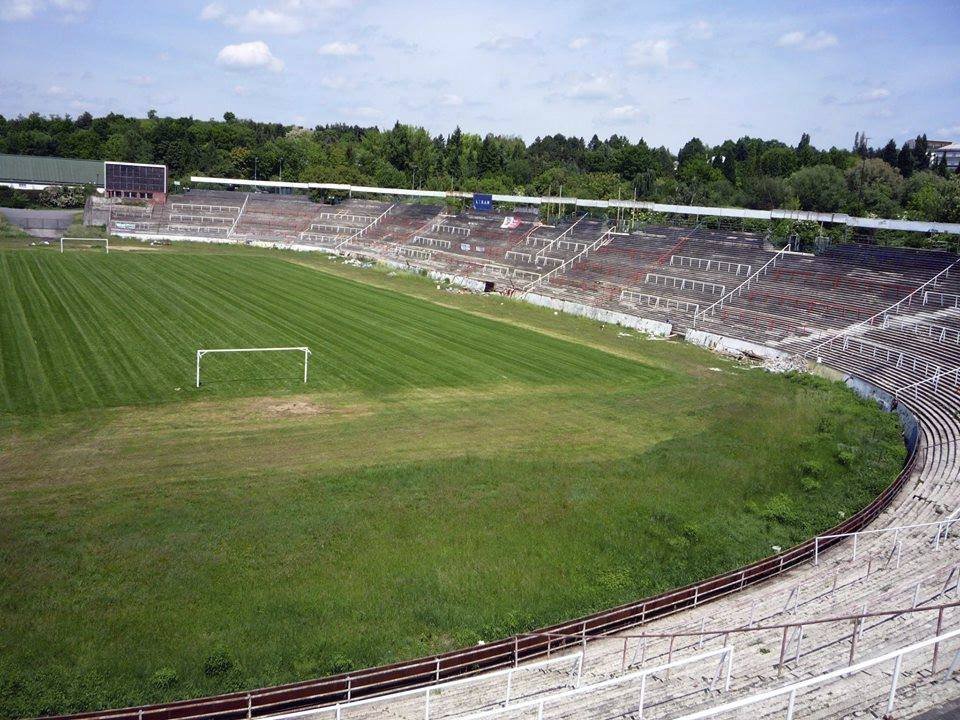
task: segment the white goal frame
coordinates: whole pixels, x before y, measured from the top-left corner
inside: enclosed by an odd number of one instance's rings
[[[91,238],[69,237],[60,237],[60,252],[63,253],[64,251],[64,241],[84,241],[101,240],[105,241],[106,253],[109,254],[109,237],[101,238]]]
[[[303,382],[306,383],[308,378],[308,361],[312,353],[309,347],[301,346],[303,347],[281,347],[259,348],[230,348],[208,349],[198,349],[196,352],[196,386],[198,389],[201,385],[201,360],[205,355],[215,353],[263,352],[272,352],[295,351],[304,353],[304,359]]]

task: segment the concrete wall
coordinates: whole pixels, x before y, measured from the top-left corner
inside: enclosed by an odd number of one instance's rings
[[[686,341],[712,350],[722,354],[733,355],[745,354],[770,359],[791,357],[791,354],[759,344],[704,331],[689,329],[685,334]]]
[[[919,434],[919,428],[917,420],[907,407],[897,401],[891,393],[867,381],[852,375],[847,375],[844,379],[845,384],[862,398],[874,400],[888,411],[895,411],[899,416],[904,435],[905,442],[908,448],[912,452],[917,442]]]
[[[640,331],[654,336],[668,336],[672,330],[672,324],[649,319],[574,302],[534,293],[525,293],[516,297],[532,304],[557,310],[565,313],[589,318],[600,322],[618,325]]]

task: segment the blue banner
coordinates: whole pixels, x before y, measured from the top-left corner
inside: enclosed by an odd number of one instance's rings
[[[476,211],[488,211],[492,210],[492,195],[488,194],[479,194],[475,193],[473,196],[473,209]]]

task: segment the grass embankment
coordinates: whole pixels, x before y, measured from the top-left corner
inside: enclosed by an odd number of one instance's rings
[[[311,257],[326,273],[246,252],[164,250],[153,253],[0,252],[0,703],[0,716],[22,716],[177,698],[286,681],[474,643],[626,601],[731,568],[830,526],[868,501],[895,473],[903,454],[895,420],[836,385],[810,377],[779,377],[742,367],[689,346],[657,341],[500,299],[439,293],[420,278],[366,271]],[[315,350],[309,385],[301,384],[297,356],[210,358],[201,390],[191,388],[196,347],[307,344]]]

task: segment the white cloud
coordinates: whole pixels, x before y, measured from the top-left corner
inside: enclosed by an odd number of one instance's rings
[[[245,85],[238,84],[234,86],[233,91],[235,95],[242,97],[246,96],[248,93],[248,89]]]
[[[239,14],[230,12],[227,6],[222,2],[215,0],[204,7],[200,15],[201,20],[216,21],[242,32],[256,35],[261,34],[295,35],[317,26],[324,16],[352,6],[356,0],[270,0],[263,6],[257,6]]]
[[[220,19],[226,17],[226,10],[222,4],[217,2],[213,2],[206,5],[202,10],[199,18],[206,21]]]
[[[369,106],[359,106],[359,107],[346,108],[346,112],[351,115],[355,116],[359,118],[370,119],[377,118],[381,115],[381,111],[379,109]]]
[[[247,33],[268,33],[290,35],[302,32],[306,26],[306,18],[277,10],[256,8],[250,10],[238,19],[229,19],[228,23]]]
[[[510,35],[508,36],[498,36],[482,42],[476,46],[478,49],[497,52],[512,52],[522,49],[531,42],[530,38]]]
[[[339,90],[347,87],[348,83],[345,77],[335,77],[323,76],[319,82],[321,86],[328,89]]]
[[[945,139],[949,139],[955,137],[960,136],[960,123],[954,124],[956,125],[938,128],[936,132]]]
[[[690,24],[687,28],[687,36],[692,39],[697,40],[707,40],[713,38],[713,28],[707,21],[700,19]]]
[[[69,94],[69,91],[65,88],[61,86],[57,85],[52,85],[47,88],[45,92],[48,96],[55,97],[63,97]]]
[[[780,36],[777,41],[777,46],[795,48],[807,51],[815,51],[839,45],[838,38],[832,34],[821,30],[814,33],[809,33],[802,31],[791,31]]]
[[[464,102],[461,96],[454,94],[444,94],[439,101],[439,105],[447,107],[458,107],[462,106]]]
[[[591,100],[610,99],[618,96],[621,92],[614,78],[608,75],[589,75],[571,83],[559,94],[566,98],[576,100]]]
[[[348,57],[360,55],[360,47],[355,43],[338,41],[334,41],[325,44],[320,47],[317,52],[322,55],[340,57]]]
[[[627,50],[627,61],[630,66],[645,68],[667,68],[670,64],[670,53],[676,44],[670,39],[656,39],[654,40],[644,40],[633,43]]]
[[[638,106],[628,104],[614,107],[605,113],[602,119],[614,123],[624,123],[641,121],[648,118]]]
[[[834,95],[828,95],[823,99],[823,103],[829,105],[854,105],[871,104],[881,102],[889,98],[891,94],[889,90],[883,87],[879,87],[860,92],[850,97],[844,98],[839,98]]]
[[[7,21],[21,21],[30,20],[36,17],[46,10],[53,10],[57,11],[58,20],[71,21],[78,19],[89,7],[88,0],[0,0],[0,20]]]
[[[568,45],[569,49],[575,50],[579,50],[587,47],[590,43],[590,38],[586,37],[578,37],[571,40]]]
[[[858,102],[876,102],[884,100],[890,96],[890,92],[885,88],[877,88],[865,91],[856,96],[855,100]]]
[[[128,84],[140,87],[145,87],[153,85],[155,81],[153,77],[148,75],[138,75],[126,79],[125,82]]]
[[[281,72],[284,66],[283,62],[272,54],[267,44],[262,41],[253,41],[232,45],[228,45],[221,49],[216,58],[216,63],[227,70],[236,71],[245,71],[263,69],[267,69],[273,72]]]

